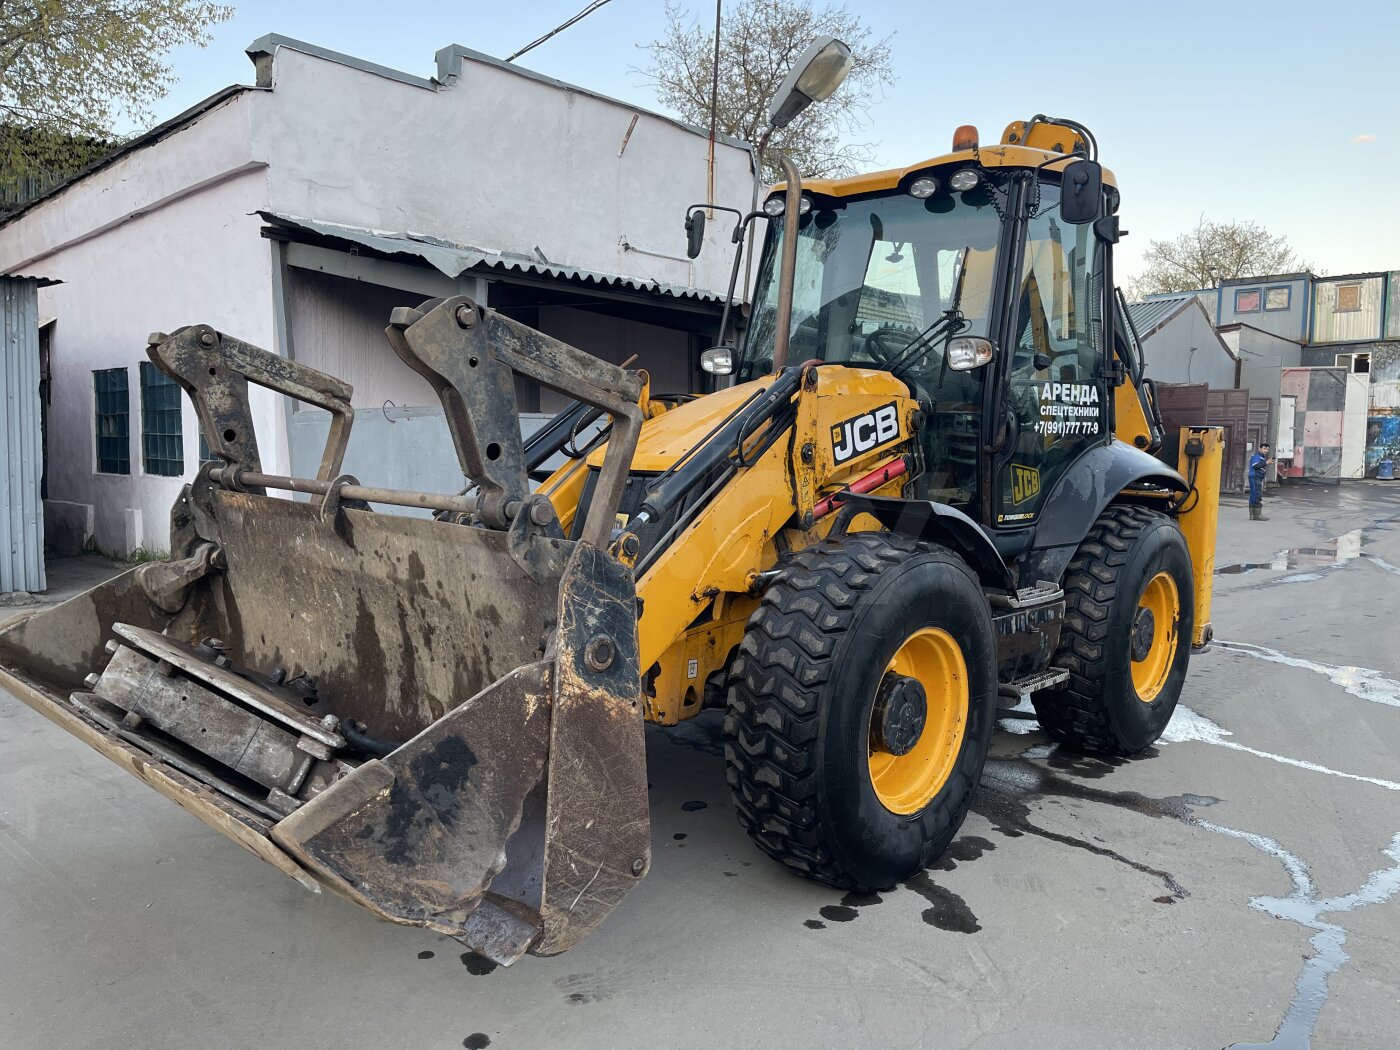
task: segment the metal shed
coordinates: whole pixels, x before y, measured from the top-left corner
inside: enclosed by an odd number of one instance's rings
[[[40,374],[37,289],[43,282],[35,278],[0,275],[0,336],[3,340],[3,360],[0,364],[0,592],[45,590],[43,509],[40,490],[43,459],[41,429]]]

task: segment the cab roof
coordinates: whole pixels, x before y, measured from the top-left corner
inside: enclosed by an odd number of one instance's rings
[[[913,174],[935,168],[980,162],[984,168],[1034,168],[1057,159],[1069,160],[1074,153],[1063,150],[1064,141],[1069,141],[1069,151],[1084,146],[1083,139],[1068,127],[1044,122],[1036,123],[1027,135],[1026,122],[1016,121],[1007,127],[1000,143],[980,147],[961,149],[907,166],[860,174],[840,179],[803,179],[802,188],[814,194],[839,197],[855,196],[895,189]],[[1116,178],[1104,168],[1103,184],[1116,187]],[[770,194],[786,189],[786,183],[780,182],[771,187]]]

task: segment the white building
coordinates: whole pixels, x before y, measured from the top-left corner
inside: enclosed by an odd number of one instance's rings
[[[227,88],[0,221],[0,273],[30,273],[63,282],[40,290],[40,321],[51,372],[46,455],[49,535],[94,540],[109,552],[168,547],[168,508],[199,466],[200,442],[192,405],[144,360],[147,333],[200,322],[351,382],[358,414],[344,468],[367,484],[454,492],[462,482],[438,402],[428,385],[396,358],[382,334],[392,308],[461,292],[610,361],[636,354],[658,391],[694,389],[698,353],[713,342],[730,272],[729,238],[714,235],[697,261],[685,258],[685,207],[706,200],[710,176],[708,137],[686,125],[454,45],[437,52],[437,75],[425,80],[274,35],[251,45],[257,85]],[[265,470],[313,474],[329,421],[322,412],[279,405],[273,394],[255,390],[252,405]],[[715,146],[715,202],[746,210],[755,177],[749,146],[726,139]],[[552,394],[524,387],[521,409],[546,414],[558,405]]]

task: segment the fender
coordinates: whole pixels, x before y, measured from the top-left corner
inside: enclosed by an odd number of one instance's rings
[[[871,514],[889,531],[947,545],[963,557],[973,569],[983,586],[1015,593],[1015,583],[1010,571],[988,536],[971,517],[947,505],[929,501],[873,496],[842,492],[833,497],[842,507],[842,519],[861,513]]]
[[[1036,549],[1078,545],[1102,511],[1125,491],[1133,487],[1163,488],[1185,495],[1191,489],[1178,471],[1144,451],[1115,439],[1109,444],[1094,447],[1076,460],[1062,476],[1046,498],[1040,522],[1036,525],[1032,547]]]

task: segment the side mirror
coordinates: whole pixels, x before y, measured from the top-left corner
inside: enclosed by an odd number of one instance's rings
[[[734,353],[733,348],[726,346],[716,346],[703,351],[700,357],[701,369],[708,373],[721,376],[726,376],[734,373]]]
[[[696,259],[700,253],[703,244],[706,222],[705,210],[695,209],[686,217],[685,228],[687,236],[687,254],[690,259]]]
[[[1095,221],[1101,214],[1103,199],[1102,167],[1098,162],[1085,159],[1080,159],[1068,165],[1064,170],[1061,187],[1061,214],[1064,221],[1073,224],[1083,224]]]

